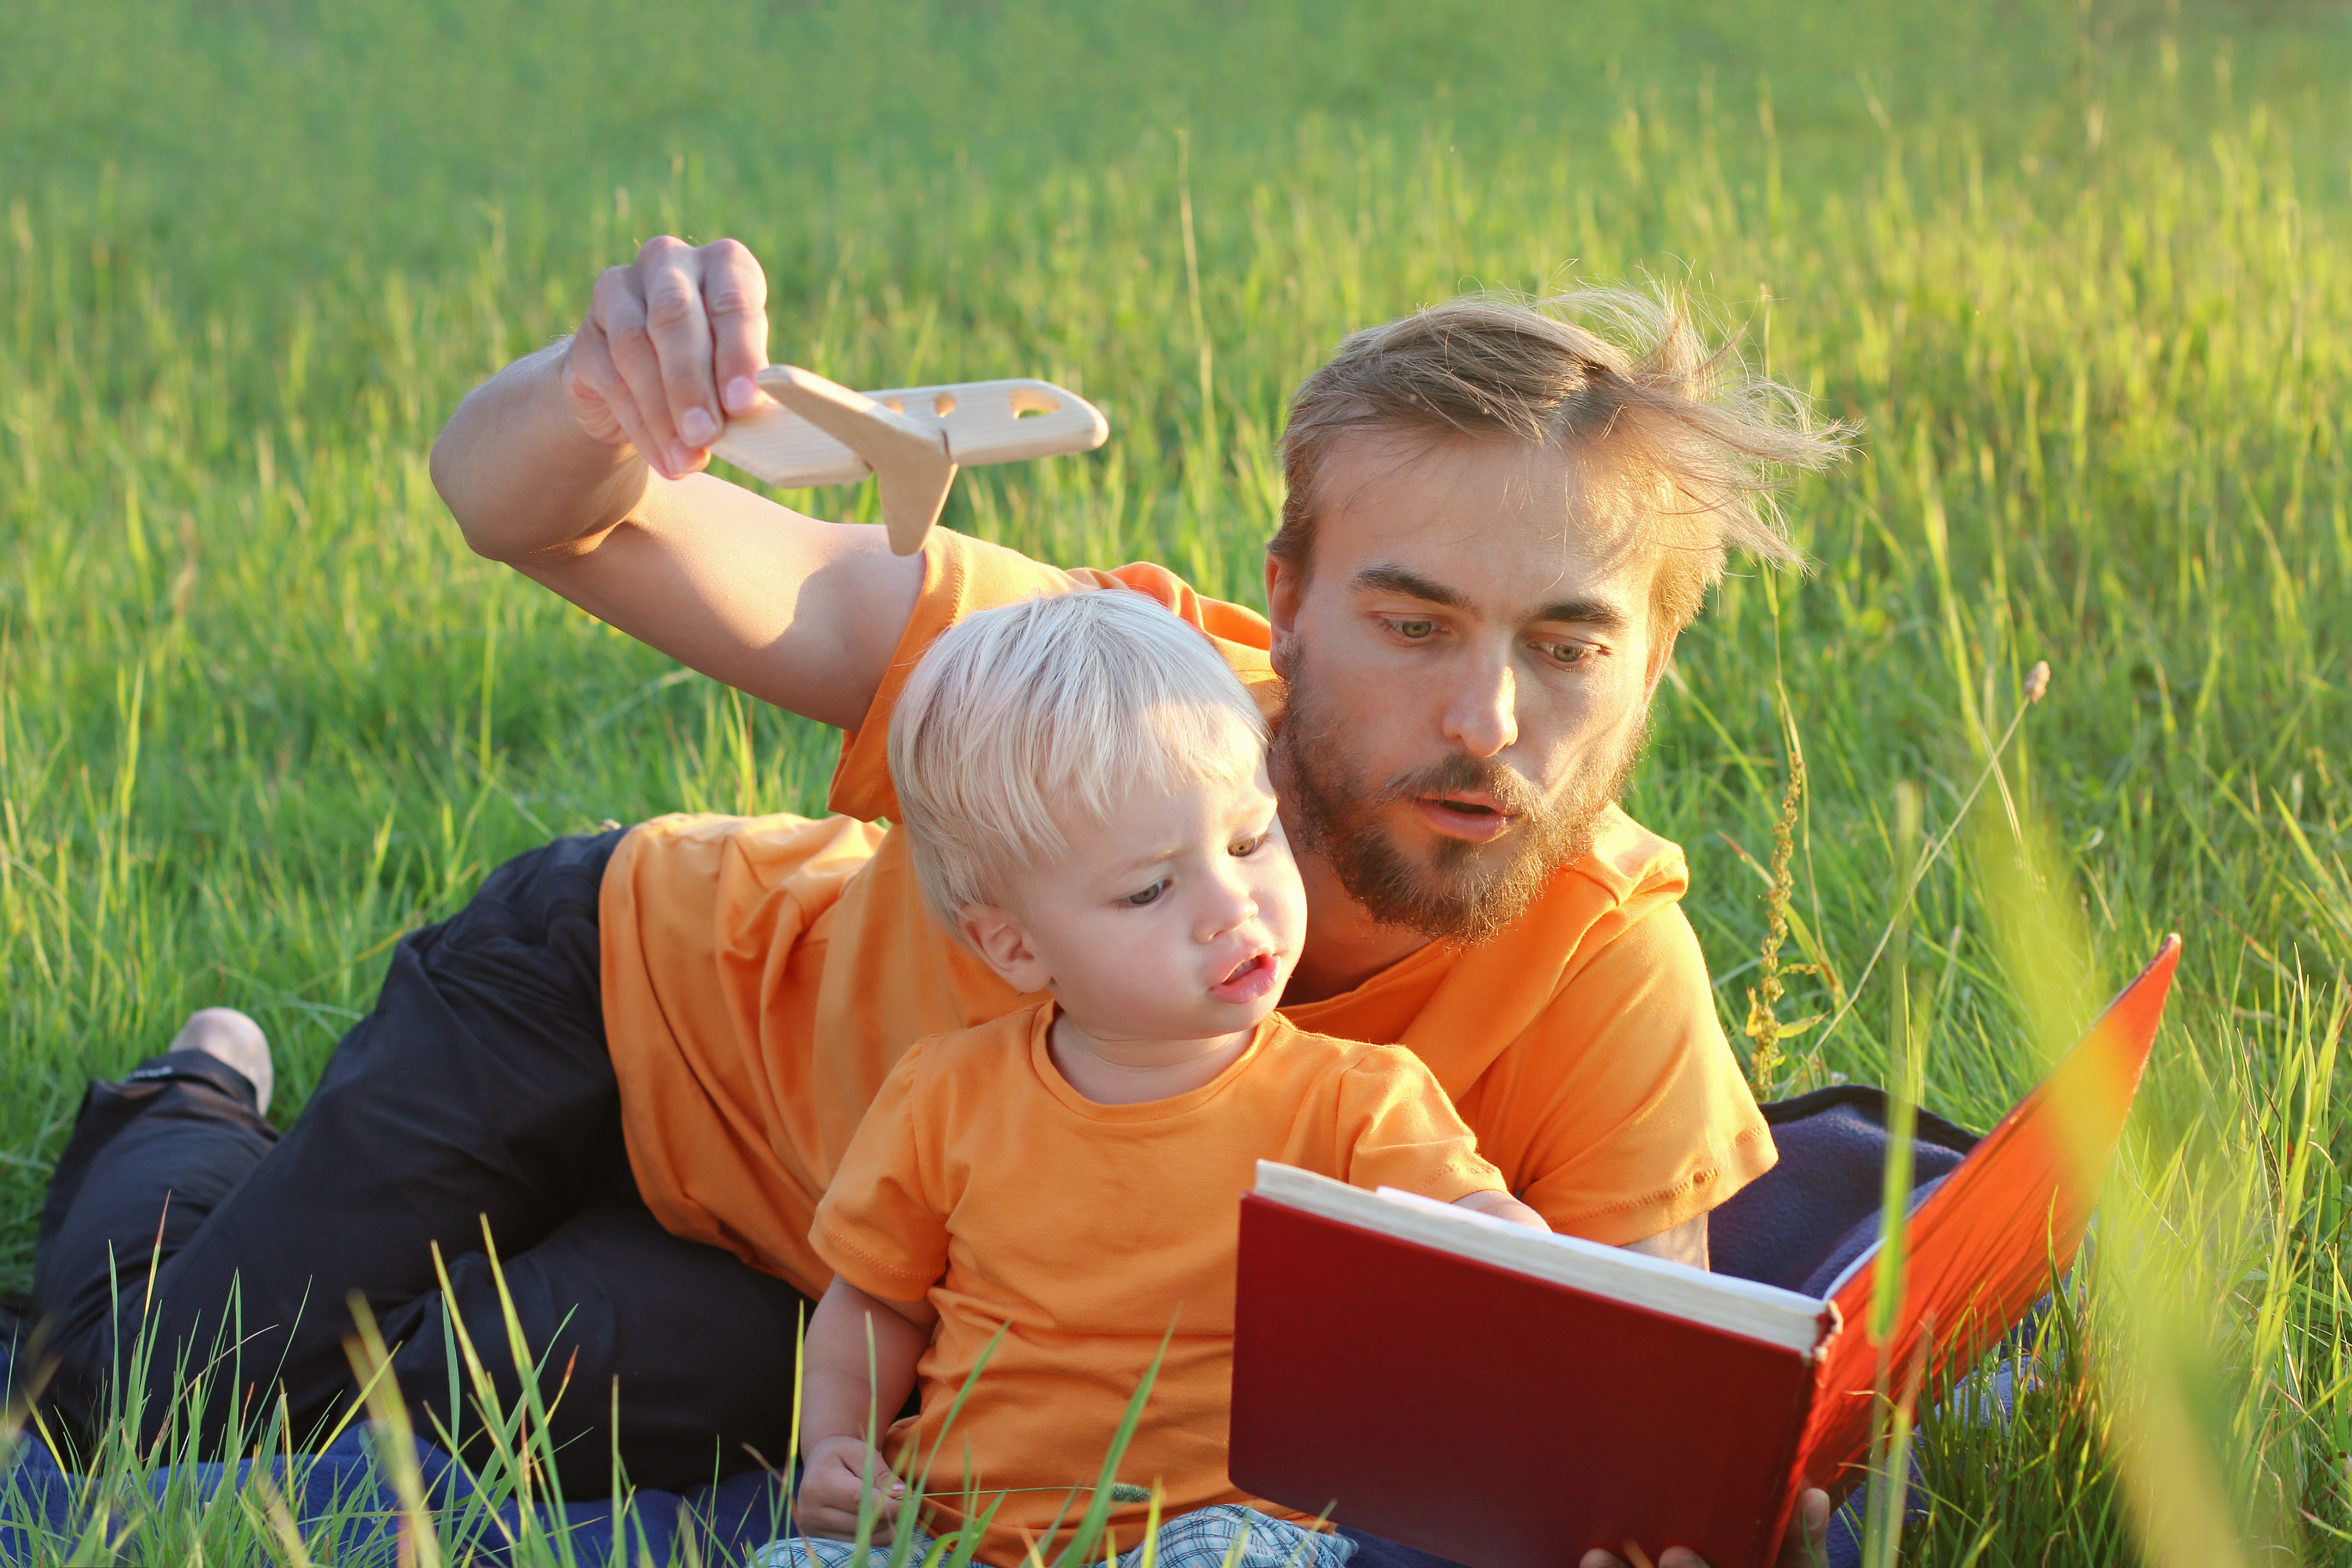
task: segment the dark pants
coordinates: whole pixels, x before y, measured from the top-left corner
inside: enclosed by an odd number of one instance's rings
[[[790,1286],[664,1230],[641,1201],[628,1166],[601,1007],[596,900],[618,833],[562,839],[503,865],[457,916],[400,942],[375,1009],[340,1042],[310,1101],[282,1138],[260,1119],[245,1079],[198,1051],[154,1058],[121,1082],[93,1084],[49,1192],[37,1253],[33,1306],[57,1364],[47,1400],[68,1433],[90,1434],[139,1401],[142,1442],[189,1422],[218,1450],[285,1398],[296,1442],[341,1413],[355,1386],[344,1350],[352,1292],[363,1296],[395,1351],[393,1366],[422,1436],[477,1420],[451,1343],[432,1249],[446,1259],[456,1314],[510,1401],[520,1385],[483,1234],[486,1223],[545,1394],[555,1396],[560,1480],[572,1496],[607,1494],[615,1448],[633,1483],[677,1489],[785,1454],[791,1420],[796,1327],[808,1303]],[[194,1370],[209,1369],[200,1408],[185,1390]]]

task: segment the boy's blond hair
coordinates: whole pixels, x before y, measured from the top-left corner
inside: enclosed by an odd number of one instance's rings
[[[1239,679],[1204,635],[1143,594],[1110,588],[1039,597],[972,614],[943,633],[925,654],[894,707],[888,736],[888,762],[921,895],[934,918],[961,940],[961,913],[971,905],[1000,901],[1003,876],[1016,866],[1055,858],[1067,847],[1062,823],[1106,821],[1138,784],[1161,789],[1252,777],[1262,763],[1267,724]]]

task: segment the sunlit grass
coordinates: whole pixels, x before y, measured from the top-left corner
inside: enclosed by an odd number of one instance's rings
[[[2098,1248],[2019,1374],[2018,1419],[1984,1425],[1924,1410],[1908,1559],[1942,1563],[2113,1563],[2161,1519],[2126,1460],[2160,1427],[2176,1462],[2210,1466],[2212,1507],[2246,1562],[2349,1560],[2346,1089],[2336,1065],[2352,948],[2347,632],[2352,621],[2352,298],[2342,121],[2247,89],[2192,26],[2168,50],[2147,21],[2064,98],[1912,115],[1874,98],[1828,142],[1820,105],[1633,59],[1604,102],[1513,132],[1547,104],[1464,105],[1419,123],[1313,116],[1187,139],[1152,121],[1052,156],[891,161],[847,133],[836,158],[762,170],[689,158],[552,213],[534,190],[579,188],[585,163],[478,206],[400,208],[438,247],[362,247],[243,277],[227,231],[173,243],[138,164],[111,189],[0,167],[0,1275],[24,1280],[40,1191],[86,1076],[152,1052],[191,1006],[235,1002],[270,1029],[289,1110],[373,992],[393,939],[456,906],[495,862],[551,834],[672,810],[817,810],[831,757],[825,735],[711,687],[463,550],[424,470],[436,426],[468,384],[571,323],[596,272],[656,228],[743,237],[773,268],[774,353],[856,384],[1040,374],[1086,391],[1114,422],[1104,453],[964,476],[948,521],[1062,562],[1163,561],[1205,588],[1251,602],[1279,490],[1272,453],[1284,394],[1346,330],[1462,289],[1657,274],[1719,300],[1759,355],[1867,427],[1863,456],[1789,498],[1811,575],[1735,577],[1683,643],[1631,809],[1690,850],[1696,920],[1735,1040],[1749,1019],[1791,739],[1808,763],[1789,863],[1789,931],[1781,1017],[1844,1017],[1780,1039],[1769,1091],[1887,1075],[1885,972],[1853,992],[1887,921],[1897,783],[1916,784],[1931,842],[1983,770],[2036,659],[2055,674],[1969,826],[1921,882],[1905,963],[1934,1110],[1987,1127],[2170,928],[2189,945]],[[121,1490],[159,1458],[116,1444],[91,1485]],[[247,1510],[230,1554],[287,1555],[267,1516]],[[200,1533],[225,1504],[189,1498],[168,1527]],[[835,516],[872,500],[837,489],[790,499]]]

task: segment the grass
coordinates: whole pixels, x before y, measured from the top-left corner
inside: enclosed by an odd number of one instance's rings
[[[1948,830],[2039,658],[2055,672],[1990,790],[1920,885],[1903,961],[1933,1110],[1982,1128],[2169,928],[2189,945],[2103,1234],[2004,1426],[1923,1412],[1908,1557],[1926,1564],[2352,1561],[2343,1230],[2352,1123],[2335,1060],[2352,963],[2352,426],[2351,25],[2326,7],[2011,4],[1854,16],[1847,7],[1219,6],[1175,21],[1148,6],[945,4],[908,23],[857,9],[321,8],[292,1],[67,7],[24,0],[0,25],[0,1280],[25,1280],[40,1190],[86,1078],[152,1052],[189,1007],[234,1001],[270,1029],[289,1109],[372,992],[396,934],[453,908],[496,861],[551,834],[674,809],[815,810],[830,755],[825,735],[691,677],[461,548],[425,476],[431,436],[466,385],[574,321],[595,273],[653,231],[740,236],[772,268],[776,354],[865,384],[1034,373],[1085,389],[1114,421],[1103,454],[966,475],[949,521],[1071,563],[1157,558],[1212,590],[1249,601],[1279,491],[1271,453],[1284,394],[1344,331],[1465,288],[1661,274],[1721,300],[1757,353],[1868,429],[1858,460],[1789,497],[1811,575],[1735,577],[1685,640],[1631,809],[1691,850],[1695,918],[1736,1040],[1760,981],[1780,987],[1767,1092],[1887,1074],[1886,969],[1851,993],[1888,920],[1896,784],[1917,785],[1929,844]],[[1780,900],[1767,899],[1793,749],[1806,763]],[[287,1554],[263,1521],[207,1554]],[[793,499],[829,515],[873,503],[840,489]],[[110,1487],[149,1458],[110,1453]]]

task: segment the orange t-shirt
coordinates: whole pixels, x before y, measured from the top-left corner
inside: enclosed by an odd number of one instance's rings
[[[1228,1501],[1300,1517],[1235,1490],[1226,1472],[1239,1198],[1254,1185],[1255,1161],[1271,1158],[1365,1187],[1391,1185],[1447,1202],[1504,1184],[1429,1071],[1410,1051],[1305,1034],[1276,1015],[1259,1026],[1245,1053],[1209,1084],[1181,1096],[1136,1105],[1097,1104],[1076,1092],[1051,1060],[1050,1002],[912,1047],[888,1076],[817,1210],[812,1242],[843,1279],[888,1300],[929,1299],[940,1322],[919,1363],[921,1413],[893,1426],[887,1451],[902,1477],[929,1470],[929,1528],[942,1534],[1008,1491],[981,1551],[984,1561],[1013,1566],[1045,1531],[1095,1479],[1127,1405],[1168,1335],[1156,1382],[1116,1479],[1146,1488],[1159,1480],[1171,1515]],[[1001,1325],[1005,1331],[948,1429],[948,1410]],[[1121,1537],[1145,1518],[1141,1504],[1113,1511]]]
[[[825,818],[667,816],[637,826],[620,844],[601,887],[603,999],[633,1171],[652,1210],[677,1235],[719,1246],[815,1296],[832,1272],[808,1244],[808,1227],[865,1110],[911,1042],[1001,1017],[1026,1003],[927,918],[901,836],[877,824],[898,814],[886,763],[887,721],[906,677],[934,637],[966,613],[1046,592],[1126,587],[1150,594],[1208,634],[1265,708],[1280,704],[1265,621],[1244,608],[1202,598],[1160,566],[1064,572],[971,537],[935,529],[925,548],[922,592],[865,723],[845,736]],[[1500,937],[1470,948],[1434,942],[1349,992],[1283,1011],[1299,1027],[1336,1037],[1407,1046],[1430,1067],[1513,1190],[1559,1230],[1610,1244],[1654,1236],[1713,1207],[1772,1164],[1775,1151],[1718,1024],[1704,960],[1679,902],[1688,878],[1679,848],[1612,810],[1589,856],[1560,871],[1528,913]]]

